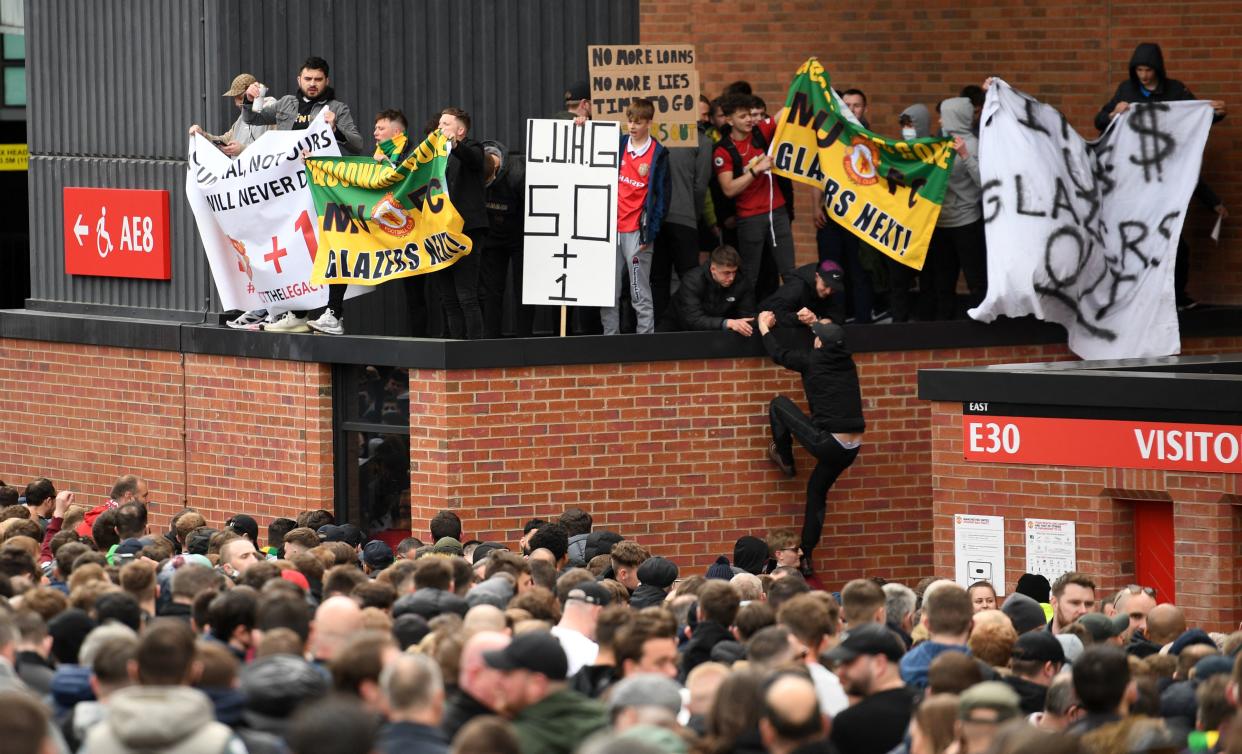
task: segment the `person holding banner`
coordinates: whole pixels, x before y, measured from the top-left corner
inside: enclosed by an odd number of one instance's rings
[[[838,477],[853,463],[859,454],[865,428],[857,369],[845,344],[845,331],[840,325],[819,319],[809,325],[815,337],[813,350],[784,347],[771,330],[777,326],[777,316],[769,310],[759,313],[758,324],[764,347],[775,363],[800,373],[811,415],[807,416],[793,401],[784,396],[777,396],[769,402],[769,418],[773,438],[767,449],[767,457],[789,478],[796,476],[792,444],[795,437],[818,462],[808,478],[804,519],[801,537],[802,556],[801,569],[805,575],[811,572],[812,552],[819,543],[825,518],[827,495]]]
[[[630,282],[631,301],[636,314],[638,334],[655,332],[654,310],[650,281],[653,247],[668,209],[670,188],[670,178],[668,150],[649,133],[655,105],[649,100],[635,97],[627,107],[628,133],[620,138],[621,158],[618,177],[616,271],[613,306],[600,310],[604,334],[610,335],[619,333],[622,278],[628,274]]]
[[[914,313],[915,303],[911,288],[916,276],[920,276],[920,296],[930,305],[931,274],[923,274],[891,257],[885,257],[890,287],[890,309],[893,323],[907,323]],[[899,122],[902,138],[907,141],[930,136],[930,112],[924,104],[916,103],[902,111],[899,117]]]
[[[982,192],[978,154],[978,139],[972,132],[974,109],[970,100],[964,96],[944,100],[940,105],[939,115],[944,135],[953,137],[957,158],[953,164],[941,212],[931,239],[923,279],[931,278],[935,301],[934,310],[936,320],[948,320],[956,317],[957,301],[956,293],[959,269],[964,273],[970,297],[968,309],[977,306],[984,300],[987,285],[986,256],[981,199]]]
[[[721,108],[729,127],[716,147],[713,163],[723,194],[734,201],[736,207],[738,248],[743,260],[742,273],[753,290],[758,284],[761,261],[765,252],[771,254],[782,279],[788,279],[794,271],[794,246],[789,214],[785,209],[787,198],[771,174],[772,160],[766,152],[775,132],[778,118],[756,122],[752,111],[757,105],[753,96],[741,94],[731,94],[721,98]]]
[[[408,123],[402,110],[388,109],[376,114],[373,135],[377,145],[373,157],[378,162],[384,162],[391,166],[401,165],[418,145],[407,138]],[[348,283],[331,283],[329,287],[329,296],[327,305],[317,318],[307,322],[308,327],[315,332],[331,335],[344,335],[344,301]],[[405,279],[407,300],[422,300],[423,277],[412,276]],[[382,148],[386,142],[391,142],[388,146],[392,156]]]
[[[484,319],[479,297],[480,267],[483,248],[489,225],[484,196],[486,165],[482,144],[468,137],[471,121],[469,114],[460,108],[452,107],[442,110],[438,128],[452,143],[446,174],[449,196],[464,221],[463,233],[472,241],[472,250],[454,264],[431,279],[442,299],[449,339],[480,339],[484,337]]]
[[[1195,100],[1195,96],[1183,82],[1167,77],[1161,48],[1157,43],[1142,43],[1135,48],[1130,61],[1128,78],[1119,84],[1112,99],[1103,106],[1096,116],[1095,125],[1100,132],[1106,131],[1112,120],[1136,103]],[[1189,248],[1183,235],[1178,238],[1175,263],[1174,287],[1177,310],[1191,309],[1199,305],[1186,291],[1189,273]],[[1196,188],[1195,196],[1222,219],[1228,214],[1222,201],[1208,185],[1200,181]],[[1227,108],[1225,101],[1212,100],[1213,124],[1220,121],[1226,116]]]
[[[363,143],[348,106],[335,98],[335,90],[330,86],[329,63],[321,57],[311,55],[301,66],[297,79],[299,91],[297,95],[287,95],[257,109],[252,104],[263,95],[264,89],[257,81],[245,90],[242,118],[245,123],[274,125],[277,130],[306,130],[322,110],[326,110],[324,119],[345,154],[361,154]],[[288,311],[272,322],[260,325],[265,331],[295,333],[310,332],[305,311]],[[233,322],[254,318],[255,312],[249,312]]]

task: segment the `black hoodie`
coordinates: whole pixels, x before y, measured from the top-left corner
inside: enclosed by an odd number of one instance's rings
[[[1196,98],[1186,85],[1178,80],[1168,78],[1160,45],[1152,43],[1141,43],[1135,49],[1129,64],[1129,77],[1119,85],[1112,99],[1100,110],[1095,119],[1096,128],[1102,132],[1107,128],[1112,119],[1112,111],[1119,102],[1138,103],[1192,100]],[[1151,67],[1156,71],[1158,84],[1154,90],[1145,90],[1136,73],[1136,68],[1141,65]],[[1213,120],[1214,124],[1224,118],[1224,114],[1217,114]]]
[[[464,221],[463,231],[486,231],[489,225],[484,193],[485,160],[483,146],[478,142],[466,137],[452,146],[446,170],[446,176],[450,200]]]
[[[775,330],[770,330],[762,338],[765,348],[776,363],[801,374],[804,389],[811,411],[812,423],[821,431],[836,433],[862,432],[865,428],[860,389],[856,367],[848,350],[841,344],[824,343],[821,348],[786,348],[777,338]]]
[[[489,231],[485,246],[489,248],[510,250],[514,249],[521,250],[524,241],[523,220],[525,173],[524,155],[520,152],[507,152],[504,144],[496,141],[484,141],[482,145],[486,156],[493,153],[501,158],[500,168],[485,188],[485,200],[489,223]]]

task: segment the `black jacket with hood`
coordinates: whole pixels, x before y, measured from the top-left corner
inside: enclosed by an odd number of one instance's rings
[[[1167,77],[1161,47],[1154,43],[1142,43],[1136,47],[1129,64],[1129,77],[1119,85],[1112,99],[1100,110],[1095,119],[1096,128],[1102,132],[1107,128],[1112,119],[1111,113],[1118,103],[1158,102],[1192,100],[1195,96],[1183,82]],[[1135,69],[1141,65],[1151,67],[1156,71],[1158,82],[1156,90],[1147,91],[1140,82]],[[1217,114],[1213,120],[1214,124],[1224,118],[1224,114]]]
[[[762,338],[765,348],[776,363],[801,374],[804,389],[811,411],[812,423],[821,431],[836,433],[851,433],[865,431],[865,421],[863,416],[861,394],[856,367],[849,352],[843,344],[823,343],[821,348],[787,348],[779,342],[774,331],[770,330]]]
[[[816,263],[810,263],[797,268],[789,279],[759,305],[759,311],[771,311],[775,314],[779,325],[785,327],[801,327],[796,313],[805,307],[814,313],[818,319],[829,318],[833,323],[844,326],[845,322],[845,296],[840,292],[834,291],[822,299],[818,296],[816,284]]]
[[[521,250],[524,240],[523,220],[524,212],[525,163],[523,153],[508,153],[505,145],[497,141],[482,141],[485,156],[496,155],[502,160],[498,171],[485,185],[485,203],[489,226],[489,231],[485,246],[495,249]]]

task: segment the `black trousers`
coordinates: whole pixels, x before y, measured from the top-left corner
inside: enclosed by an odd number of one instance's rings
[[[1184,305],[1191,300],[1186,290],[1189,276],[1189,247],[1183,235],[1179,236],[1176,252],[1174,274],[1175,301],[1178,306]]]
[[[502,338],[506,292],[510,262],[512,262],[513,296],[516,306],[515,334],[519,337],[530,337],[532,333],[536,307],[523,305],[521,301],[523,266],[524,261],[522,243],[520,238],[516,244],[509,246],[486,245],[483,251],[480,274],[480,294],[484,320],[484,338]]]
[[[795,437],[816,459],[817,463],[808,480],[806,503],[801,541],[804,556],[809,560],[814,549],[820,543],[826,512],[826,499],[833,484],[858,456],[859,448],[845,449],[832,434],[816,427],[808,416],[791,400],[784,396],[778,396],[770,402],[769,413],[772,435],[779,453],[786,459],[792,459],[792,442]]]
[[[433,273],[432,281],[442,300],[448,339],[480,339],[484,337],[484,322],[479,296],[479,280],[484,241],[487,233],[486,228],[469,230],[465,234],[472,240],[472,249],[470,253],[460,258],[448,269]]]
[[[699,266],[699,233],[697,228],[666,222],[662,227],[654,245],[651,274],[650,278],[655,321],[659,322],[667,310],[671,299],[672,270],[676,269],[679,278]]]

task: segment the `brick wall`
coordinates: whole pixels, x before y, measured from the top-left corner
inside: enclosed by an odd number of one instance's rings
[[[234,512],[252,513],[263,527],[273,517],[312,507],[332,507],[332,465],[330,369],[325,365],[17,340],[0,338],[0,434],[8,440],[0,450],[0,478],[20,488],[36,476],[47,476],[61,489],[74,490],[80,503],[103,503],[117,475],[134,472],[149,481],[153,529],[164,530],[171,514],[188,503],[218,527]]]
[[[720,360],[411,373],[411,383],[439,384],[445,392],[412,413],[413,529],[419,535],[444,499],[462,515],[468,537],[512,542],[530,517],[555,517],[569,505],[581,505],[594,515],[597,527],[613,529],[676,561],[685,573],[702,573],[718,554],[731,555],[733,542],[743,534],[765,535],[771,528],[800,526],[811,457],[797,447],[798,478],[784,479],[765,458],[769,434],[766,406],[773,394],[784,393],[805,405],[796,375],[759,358]],[[857,356],[868,424],[867,441],[857,463],[839,480],[830,496],[824,543],[816,553],[817,567],[827,583],[839,584],[865,573],[915,581],[931,568],[930,405],[916,398],[917,371],[925,368],[1068,358],[1063,345],[863,354]]]
[[[703,91],[713,97],[730,81],[746,78],[774,113],[782,104],[795,68],[809,56],[819,56],[838,87],[857,87],[869,93],[871,123],[880,133],[895,134],[897,113],[917,101],[931,106],[990,75],[999,75],[1017,87],[1061,109],[1082,135],[1094,138],[1093,117],[1128,73],[1128,60],[1137,42],[1152,41],[1162,45],[1169,74],[1186,82],[1199,98],[1227,100],[1234,114],[1213,128],[1204,160],[1204,179],[1222,196],[1227,206],[1242,213],[1242,178],[1234,168],[1242,142],[1242,78],[1235,73],[1242,65],[1242,51],[1237,30],[1242,24],[1242,5],[1232,0],[1210,0],[1192,3],[1106,2],[1078,3],[1061,0],[1039,4],[1007,0],[987,4],[930,0],[913,4],[881,0],[863,5],[802,0],[720,3],[705,0],[641,0],[640,33],[643,44],[695,44]],[[1242,267],[1236,262],[1242,243],[1239,221],[1227,222],[1219,247],[1207,237],[1215,217],[1193,201],[1186,236],[1194,250],[1190,290],[1199,299],[1221,303],[1242,303]],[[799,261],[812,261],[816,255],[808,211],[795,222]],[[796,206],[808,208],[810,195],[803,191]]]

